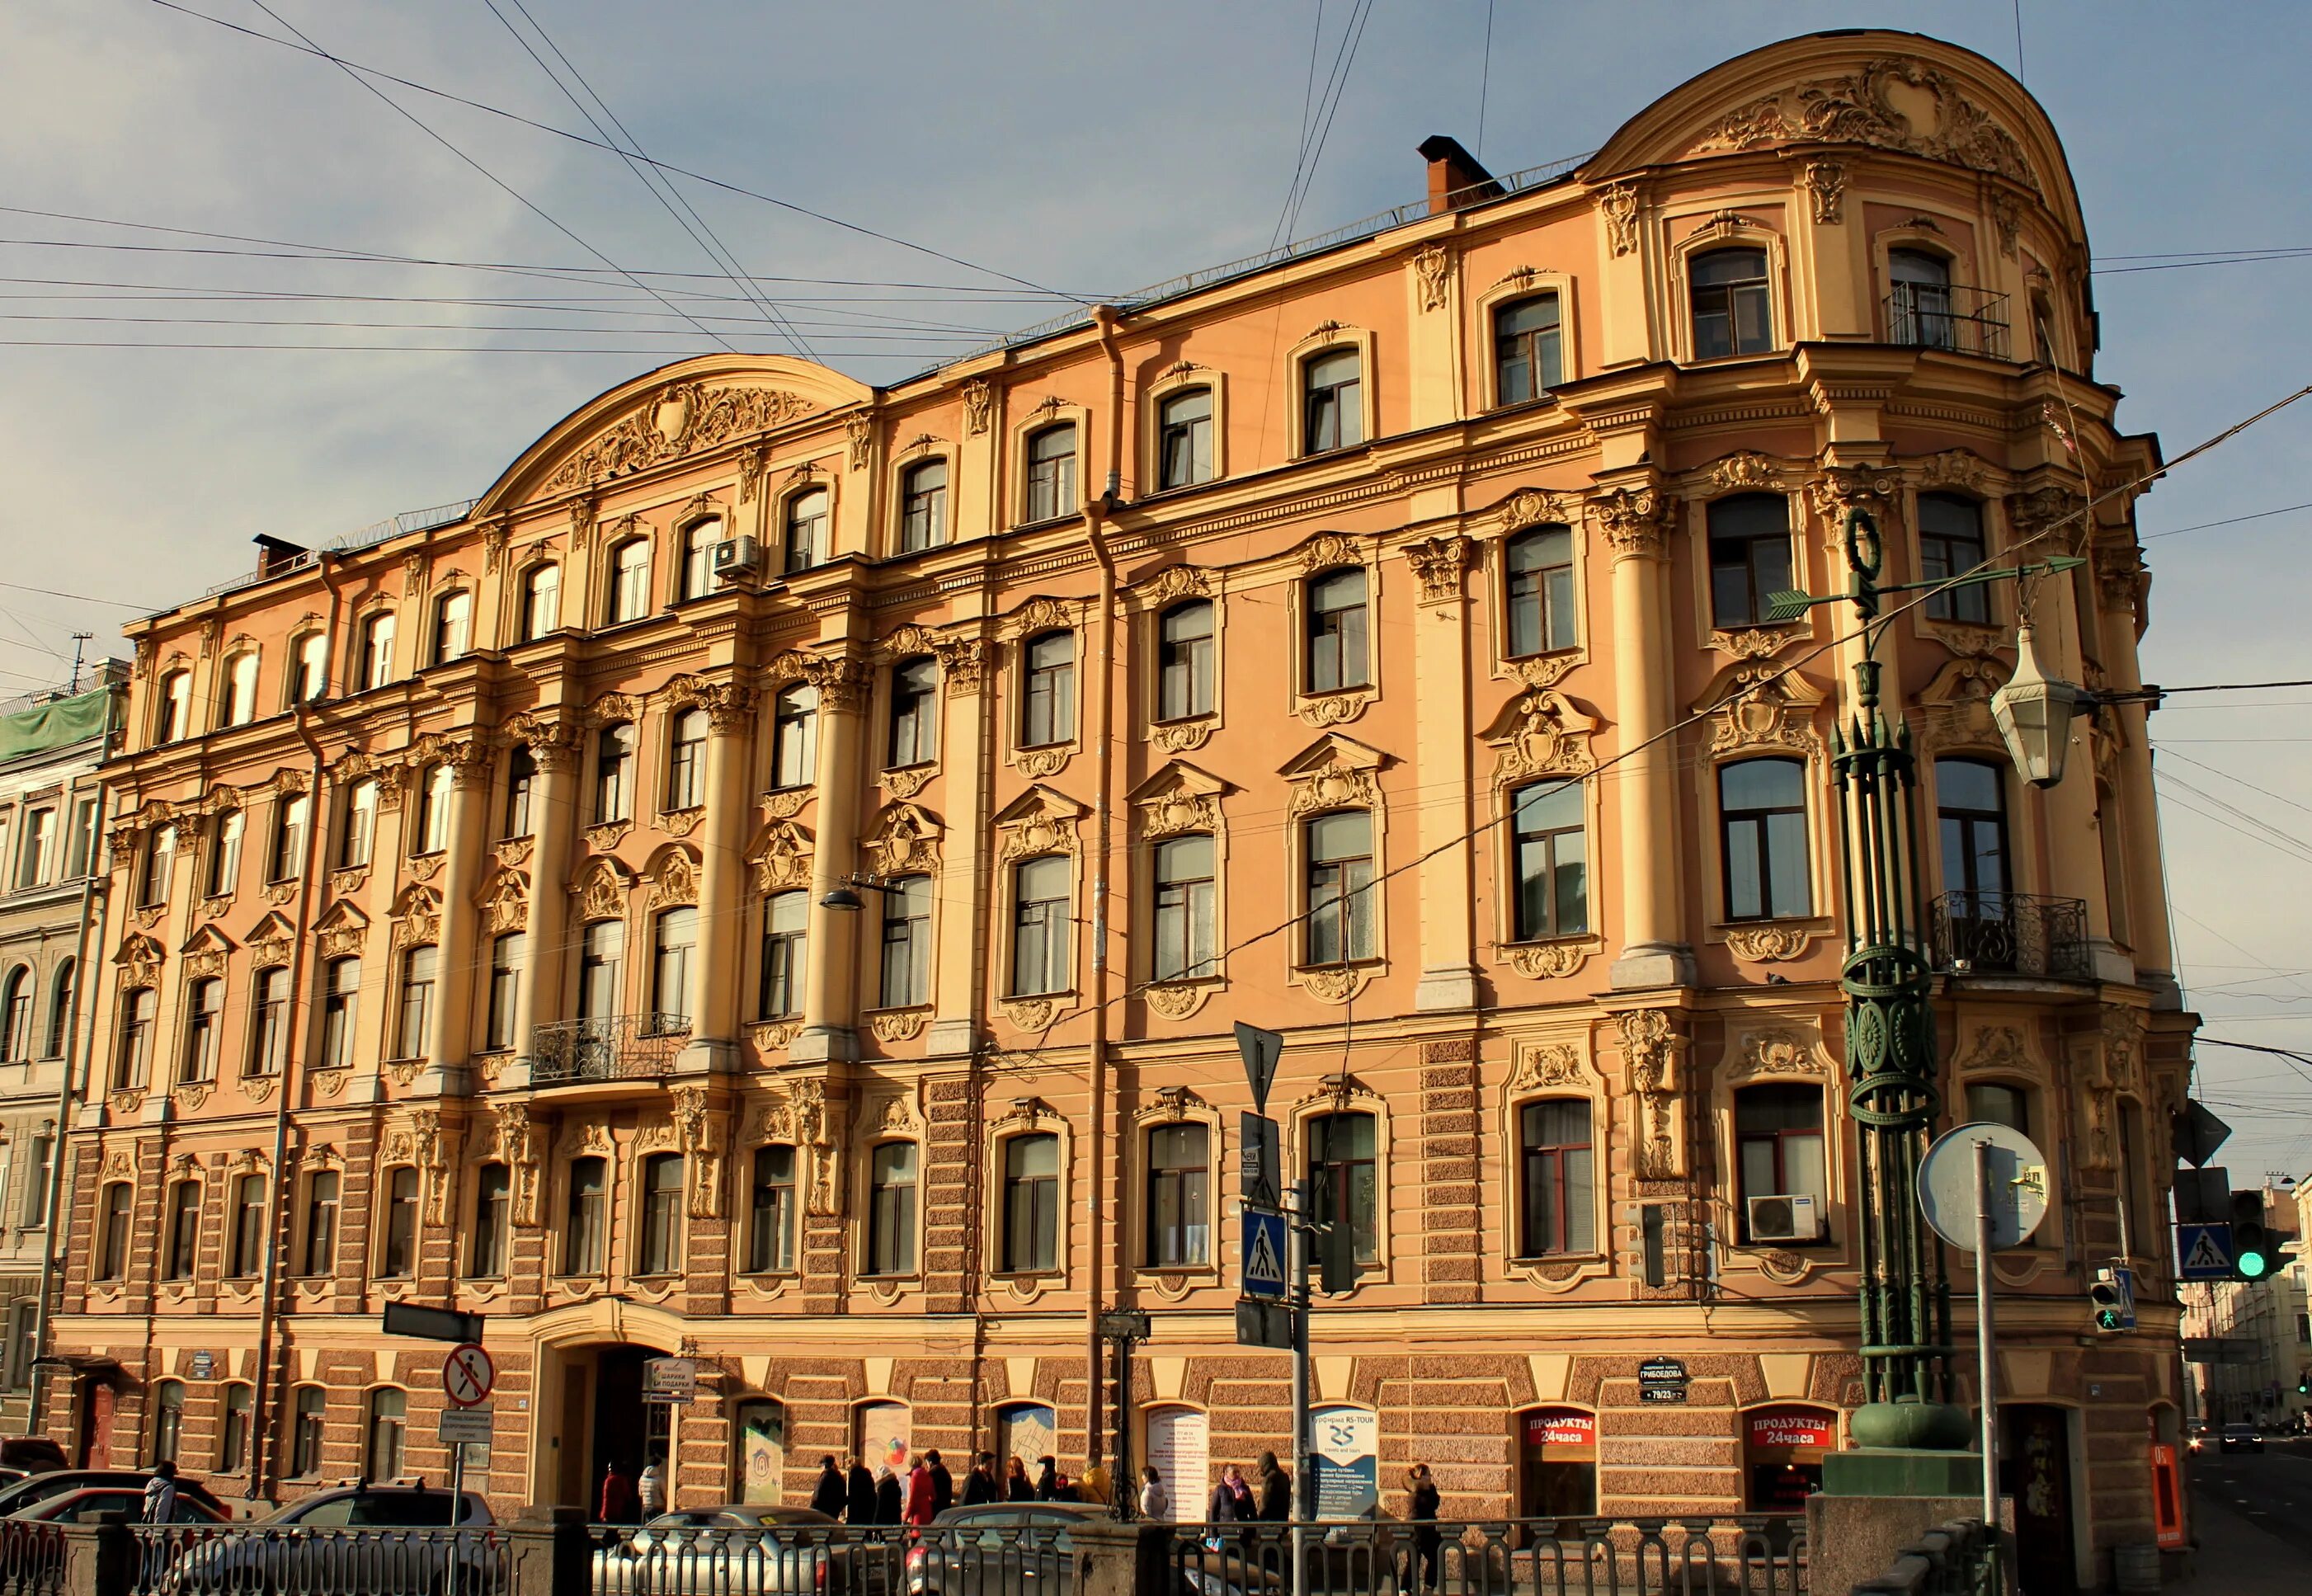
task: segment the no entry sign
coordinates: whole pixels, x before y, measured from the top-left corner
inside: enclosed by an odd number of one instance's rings
[[[444,1392],[450,1401],[460,1407],[476,1407],[487,1399],[494,1386],[495,1371],[492,1361],[481,1346],[469,1344],[455,1346],[444,1360],[442,1381]]]

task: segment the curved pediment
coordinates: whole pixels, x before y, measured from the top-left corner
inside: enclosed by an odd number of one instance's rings
[[[476,519],[504,512],[534,498],[591,487],[732,442],[873,400],[873,390],[823,366],[785,356],[720,354],[685,360],[638,377],[596,398],[557,424],[510,466],[471,512]]]

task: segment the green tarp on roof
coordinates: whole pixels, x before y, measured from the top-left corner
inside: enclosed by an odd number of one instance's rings
[[[109,688],[102,688],[0,717],[0,761],[94,738],[105,730],[108,712],[112,695]]]

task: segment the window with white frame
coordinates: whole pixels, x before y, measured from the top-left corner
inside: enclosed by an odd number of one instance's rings
[[[1195,979],[1217,974],[1217,935],[1216,846],[1210,834],[1191,834],[1160,842],[1152,853],[1152,978],[1159,981]]]
[[[705,710],[695,707],[678,714],[670,720],[665,808],[670,812],[701,807],[705,800],[705,767],[709,717]]]
[[[351,1066],[355,1033],[356,1008],[361,981],[361,963],[358,958],[347,956],[330,960],[323,968],[323,993],[317,1067],[340,1068]]]
[[[389,610],[372,614],[363,620],[358,636],[358,683],[362,689],[375,688],[391,682],[396,627],[394,614]]]
[[[229,896],[236,890],[245,829],[245,811],[238,807],[221,811],[212,822],[206,895],[211,897]]]
[[[453,776],[447,763],[436,763],[426,767],[421,774],[418,789],[416,823],[411,853],[416,855],[433,855],[447,850],[453,790]]]
[[[259,657],[255,649],[246,649],[233,654],[226,662],[224,669],[225,687],[222,723],[227,727],[244,724],[255,720],[258,684]]]
[[[635,729],[631,723],[615,721],[601,727],[597,736],[593,823],[600,825],[631,820],[633,776],[636,741]]]
[[[188,983],[185,999],[185,1026],[179,1076],[180,1083],[203,1083],[216,1080],[224,983],[221,978],[207,977]]]
[[[267,864],[267,882],[276,883],[294,880],[306,868],[305,849],[306,832],[311,812],[311,799],[303,793],[286,794],[276,801],[272,850]]]
[[[623,984],[624,921],[610,919],[588,922],[581,931],[576,1017],[582,1021],[606,1019],[623,1012]]]
[[[1766,623],[1773,593],[1792,588],[1792,554],[1788,499],[1774,494],[1744,494],[1712,501],[1707,508],[1712,622],[1720,627],[1748,627]]]
[[[1374,868],[1371,815],[1359,809],[1316,815],[1306,821],[1303,833],[1306,861],[1304,962],[1312,966],[1334,965],[1377,957],[1377,933],[1372,889]]]
[[[1022,652],[1021,746],[1030,748],[1064,742],[1073,735],[1075,639],[1072,631],[1060,630],[1044,633],[1029,639]]]
[[[831,495],[826,488],[814,488],[792,495],[785,504],[783,534],[782,571],[790,574],[808,570],[828,557],[828,530]]]
[[[758,1016],[770,1021],[801,1013],[806,965],[809,893],[798,890],[774,894],[766,900]]]
[[[683,531],[678,598],[687,601],[704,596],[714,591],[714,551],[724,539],[722,522],[718,519],[706,519],[693,523]]]
[[[552,562],[530,566],[523,579],[521,637],[526,643],[544,638],[560,627],[560,600],[559,566]]]
[[[398,1013],[392,1057],[402,1060],[425,1057],[431,1043],[439,950],[429,944],[406,949],[402,961]]]
[[[917,1149],[913,1142],[886,1142],[871,1147],[870,1153],[865,1274],[872,1276],[906,1275],[915,1272],[917,1197]]]
[[[936,756],[935,746],[938,672],[935,661],[927,655],[899,662],[892,667],[887,767],[902,767],[932,762]]]
[[[432,663],[437,666],[460,658],[470,651],[473,601],[470,592],[460,589],[443,594],[435,601],[434,621],[434,648]]]
[[[1015,995],[1038,995],[1065,991],[1071,987],[1071,860],[1065,855],[1049,855],[1020,861],[1014,868],[1012,991]]]
[[[1769,303],[1767,254],[1763,249],[1741,247],[1712,250],[1691,257],[1687,262],[1695,358],[1765,353],[1773,348],[1773,327]]]
[[[1077,492],[1077,430],[1073,423],[1064,423],[1042,428],[1029,435],[1027,446],[1026,521],[1032,524],[1075,513],[1079,506]]]
[[[1165,397],[1160,404],[1158,428],[1158,476],[1160,489],[1184,487],[1211,481],[1215,474],[1213,390],[1209,386],[1180,390]]]
[[[1336,348],[1310,356],[1302,362],[1302,452],[1312,455],[1356,444],[1362,441],[1362,355],[1355,348]]]
[[[1210,1262],[1210,1128],[1204,1124],[1189,1121],[1151,1127],[1147,1136],[1146,1258],[1150,1268],[1200,1267]]]
[[[1361,1263],[1375,1261],[1379,1256],[1378,1128],[1375,1116],[1370,1112],[1348,1111],[1311,1117],[1302,1124],[1307,1151],[1307,1174],[1313,1197],[1311,1221],[1318,1225],[1344,1223],[1350,1227],[1355,1258]]]
[[[379,798],[379,786],[375,778],[363,778],[350,785],[346,789],[335,866],[339,869],[354,869],[366,866],[371,861]]]
[[[619,541],[611,550],[609,563],[610,588],[605,619],[610,625],[641,619],[650,609],[650,546],[647,538],[636,537]]]
[[[326,692],[328,640],[325,633],[316,630],[303,633],[292,643],[288,698],[291,705],[317,701]]]
[[[1519,403],[1543,396],[1562,383],[1562,328],[1558,294],[1549,292],[1524,297],[1498,307],[1493,313],[1496,386],[1495,403],[1504,406]]]
[[[1573,541],[1570,529],[1561,526],[1533,527],[1511,537],[1502,547],[1507,653],[1514,659],[1573,647],[1577,644],[1573,571]]]
[[[1000,1269],[1005,1273],[1048,1273],[1058,1267],[1060,1138],[1054,1133],[1040,1132],[1008,1137],[1003,1145]]]
[[[1320,693],[1366,686],[1369,681],[1366,574],[1362,567],[1350,566],[1321,573],[1309,579],[1307,585],[1305,692]]]
[[[899,553],[920,552],[943,544],[947,541],[949,472],[945,460],[924,461],[907,469],[902,477]]]
[[[1521,1175],[1519,1256],[1528,1258],[1592,1251],[1595,1246],[1594,1177],[1591,1102],[1584,1097],[1529,1101],[1517,1110]]]
[[[1512,938],[1520,942],[1578,934],[1587,931],[1587,852],[1585,794],[1580,782],[1544,782],[1520,788],[1511,796],[1515,889],[1512,903]]]
[[[929,1001],[930,987],[932,877],[908,874],[888,882],[880,895],[883,906],[880,966],[880,1007],[915,1006]]]
[[[774,699],[773,711],[770,785],[776,790],[811,785],[816,780],[816,732],[817,697],[815,688],[800,682],[782,689]]]
[[[1204,600],[1188,600],[1168,608],[1158,617],[1158,719],[1168,722],[1196,718],[1213,714],[1215,705],[1215,618],[1213,604]]]
[[[698,914],[696,906],[682,905],[661,911],[653,924],[651,1005],[655,1027],[662,1032],[687,1031],[692,1024],[694,969],[697,951]]]

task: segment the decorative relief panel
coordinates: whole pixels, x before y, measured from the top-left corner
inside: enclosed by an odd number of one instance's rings
[[[1139,994],[1152,1012],[1166,1021],[1178,1022],[1192,1018],[1220,987],[1214,980],[1179,980],[1152,983],[1141,988]]]
[[[1835,225],[1843,222],[1844,193],[1847,175],[1845,164],[1838,161],[1823,160],[1807,162],[1803,173],[1805,186],[1812,197],[1814,220],[1817,224]]]
[[[669,847],[661,850],[652,863],[648,906],[653,908],[671,905],[690,905],[698,901],[698,864],[686,847]]]
[[[1940,71],[1914,59],[1889,56],[1870,62],[1854,73],[1780,88],[1731,111],[1704,131],[1692,149],[1696,155],[1785,142],[1857,144],[1902,151],[1940,162],[2009,178],[2038,193],[2040,186],[2016,137],[1971,101]]]
[[[393,904],[391,944],[397,951],[413,946],[438,943],[440,935],[440,899],[432,890],[418,884],[405,888]]]
[[[1655,1008],[1625,1012],[1615,1016],[1629,1091],[1633,1101],[1633,1160],[1635,1175],[1644,1179],[1675,1179],[1683,1176],[1685,1161],[1679,1109],[1680,1068],[1689,1040],[1674,1027],[1670,1013]]]
[[[1531,688],[1511,700],[1480,735],[1497,750],[1494,781],[1504,785],[1546,775],[1580,776],[1594,768],[1596,762],[1588,743],[1598,723],[1568,697],[1550,688]]]
[[[544,485],[548,492],[591,487],[605,479],[624,476],[801,418],[816,408],[808,399],[779,389],[726,386],[710,388],[695,381],[670,383],[600,435],[595,441],[564,461]]]
[[[1287,817],[1294,819],[1331,809],[1361,807],[1378,811],[1382,802],[1376,775],[1387,759],[1379,750],[1336,732],[1318,740],[1279,770],[1292,788]]]
[[[1362,555],[1355,541],[1347,536],[1337,532],[1322,532],[1308,539],[1300,549],[1297,557],[1303,569],[1311,574],[1336,566],[1363,564]]]
[[[509,869],[502,869],[486,887],[482,899],[482,918],[486,934],[494,935],[527,930],[528,879],[523,874]]]
[[[1171,761],[1133,791],[1127,800],[1132,807],[1134,834],[1141,841],[1153,841],[1189,833],[1218,833],[1222,822],[1222,798],[1230,790],[1225,782],[1182,760]]]
[[[1561,1089],[1589,1092],[1603,1086],[1589,1057],[1586,1040],[1553,1040],[1543,1039],[1520,1039],[1514,1044],[1511,1069],[1506,1090],[1511,1098],[1533,1092]]]
[[[1737,958],[1748,962],[1772,962],[1791,960],[1803,954],[1813,930],[1807,925],[1785,923],[1734,925],[1724,932],[1724,943]]]
[[[862,840],[862,846],[873,860],[875,873],[883,878],[922,872],[936,873],[940,869],[942,828],[935,817],[917,804],[901,802],[885,805]]]
[[[812,835],[793,820],[779,820],[766,827],[758,844],[749,855],[755,866],[756,887],[764,893],[807,887],[810,879]]]
[[[1040,1031],[1048,1028],[1064,1009],[1061,998],[1056,996],[1037,996],[1033,997],[1005,997],[998,1000],[998,1005],[1007,1022],[1017,1030]]]
[[[911,1041],[922,1034],[933,1014],[929,1005],[913,1007],[874,1011],[869,1016],[870,1030],[878,1041],[887,1044]]]
[[[320,953],[324,960],[359,955],[362,951],[368,926],[367,916],[352,901],[341,900],[331,905],[315,923]]]
[[[1842,1068],[1826,1051],[1818,1024],[1776,1022],[1739,1033],[1730,1024],[1721,1083],[1730,1087],[1768,1078],[1809,1078],[1827,1080],[1835,1078]]]
[[[1559,979],[1574,974],[1589,959],[1603,950],[1603,939],[1587,936],[1532,943],[1504,944],[1500,951],[1501,956],[1519,976],[1531,979]]]
[[[1817,758],[1824,752],[1824,741],[1811,723],[1813,715],[1824,695],[1801,676],[1788,674],[1769,662],[1737,664],[1720,674],[1708,698],[1695,712],[1710,715],[1710,752],[1714,756],[1749,750],[1790,750]]]
[[[1442,246],[1432,241],[1415,252],[1412,258],[1423,311],[1431,311],[1445,309],[1449,300],[1453,264],[1452,257]]]
[[[1638,196],[1635,185],[1625,182],[1610,185],[1598,192],[1599,203],[1607,223],[1612,254],[1617,258],[1633,253],[1637,248]]]
[[[994,823],[998,839],[998,858],[1004,862],[1046,855],[1076,853],[1078,848],[1077,822],[1087,811],[1085,806],[1046,785],[1034,785],[996,815]]]
[[[1708,469],[1708,481],[1719,492],[1750,490],[1773,491],[1782,487],[1782,471],[1779,462],[1768,456],[1754,451],[1738,451],[1713,462]]]
[[[1511,493],[1495,510],[1500,532],[1505,535],[1536,525],[1576,525],[1580,522],[1582,505],[1579,495],[1525,487]]]
[[[581,920],[620,919],[626,915],[632,878],[624,865],[613,858],[600,855],[584,863],[571,881],[571,894],[579,900],[577,913]]]

